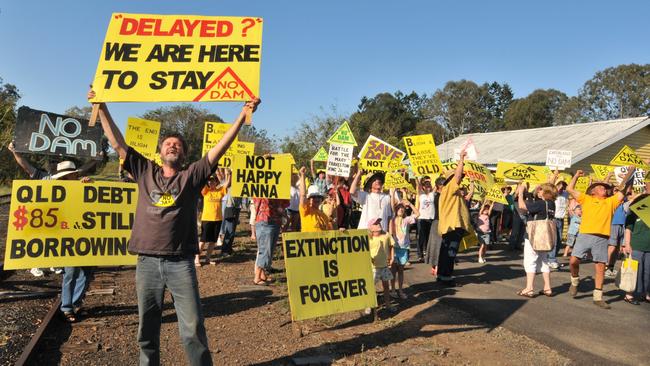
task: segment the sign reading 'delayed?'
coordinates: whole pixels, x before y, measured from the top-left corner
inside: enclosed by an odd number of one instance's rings
[[[552,169],[562,170],[570,167],[571,165],[572,152],[563,150],[553,150],[549,149],[547,152],[546,166]]]
[[[18,111],[14,135],[14,144],[17,152],[86,158],[101,159],[101,139],[103,132],[101,125],[89,127],[87,120],[31,109],[27,107],[21,107]]]
[[[370,244],[367,230],[347,230],[343,232],[335,230],[331,231],[296,233],[286,233],[282,235],[283,242],[288,294],[292,320],[299,320],[373,307],[377,306],[371,261]]]
[[[38,180],[14,180],[12,187],[11,204],[7,230],[7,236],[5,254],[5,269],[18,269],[40,267],[111,266],[136,264],[137,256],[129,254],[127,250],[135,215],[137,200],[137,185],[132,183],[103,182],[83,183],[76,181]]]
[[[260,68],[262,55],[262,19],[258,17],[239,17],[113,13],[102,46],[93,86],[97,96],[91,102],[123,101],[127,102],[200,101],[245,101],[259,95]]]

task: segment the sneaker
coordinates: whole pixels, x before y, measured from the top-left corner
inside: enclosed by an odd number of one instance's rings
[[[602,300],[597,301],[595,300],[593,301],[594,305],[595,305],[603,309],[611,309],[611,306],[604,301]]]
[[[30,271],[31,274],[35,277],[41,277],[45,274],[44,273],[40,268],[32,268]]]
[[[569,289],[569,293],[572,297],[576,297],[577,296],[578,288],[577,286],[570,285]]]
[[[605,272],[605,277],[608,278],[615,278],[617,274],[617,270],[613,269],[607,269]]]
[[[552,270],[553,269],[557,270],[559,268],[559,264],[556,262],[551,262],[550,264],[549,262],[549,266]]]
[[[58,274],[62,274],[63,273],[63,269],[62,268],[54,267],[50,267],[50,271],[58,275]]]
[[[482,263],[486,263],[486,260],[483,258],[479,257],[478,262],[479,263],[484,264]]]

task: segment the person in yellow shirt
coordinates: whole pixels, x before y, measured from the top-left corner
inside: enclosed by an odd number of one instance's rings
[[[311,185],[306,191],[305,182],[305,176],[306,168],[302,166],[299,172],[299,190],[300,194],[299,203],[299,208],[301,227],[301,232],[311,232],[332,230],[332,223],[326,214],[320,209],[320,205],[322,204],[324,197],[316,185]]]
[[[222,214],[222,198],[226,195],[231,182],[230,170],[225,170],[225,172],[218,172],[219,176],[224,179],[220,180],[221,184],[218,184],[218,178],[213,175],[209,177],[207,185],[202,189],[201,193],[203,197],[203,209],[201,219],[201,233],[199,245],[199,252],[207,245],[206,251],[205,264],[217,264],[210,259],[221,228],[221,223],[223,219]],[[195,255],[195,266],[201,267],[200,254]]]
[[[612,217],[617,207],[623,202],[624,193],[634,180],[630,179],[636,167],[630,166],[627,174],[619,186],[619,192],[612,196],[612,186],[605,182],[596,182],[590,185],[585,194],[575,190],[575,185],[578,178],[584,175],[582,170],[577,171],[567,188],[567,192],[572,195],[581,206],[582,210],[582,219],[577,237],[573,249],[570,260],[571,284],[569,288],[569,294],[575,298],[578,292],[579,278],[579,268],[581,261],[590,251],[595,267],[595,287],[593,293],[593,303],[600,308],[607,309],[612,308],[602,298],[602,288],[604,280],[605,267],[608,260],[608,246]]]
[[[390,304],[389,282],[393,279],[390,269],[394,262],[394,247],[395,243],[391,234],[384,232],[381,225],[381,218],[376,217],[369,220],[367,224],[369,232],[369,245],[373,271],[374,283],[381,281],[383,293],[385,309],[391,312],[397,311]]]
[[[469,213],[464,194],[460,185],[464,175],[464,160],[467,153],[462,149],[456,170],[450,170],[445,173],[445,181],[440,193],[439,204],[439,217],[438,230],[439,234],[442,238],[438,260],[437,273],[437,281],[446,286],[454,287],[455,283],[452,275],[454,270],[455,260],[462,238],[466,233],[470,231],[471,223]]]

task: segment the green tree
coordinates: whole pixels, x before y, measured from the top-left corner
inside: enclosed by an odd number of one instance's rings
[[[372,98],[364,97],[362,98],[357,111],[350,116],[350,126],[360,146],[372,134],[395,146],[403,147],[402,137],[415,133],[418,123],[424,119],[423,106],[427,99],[426,95],[421,96],[414,92],[407,94],[398,91],[394,94],[386,93],[381,93]]]
[[[241,128],[238,137],[240,141],[249,142],[255,143],[255,155],[261,155],[276,152],[276,148],[274,138],[268,137],[268,132],[264,129],[259,129],[252,125],[249,126],[245,125]]]
[[[650,115],[650,64],[641,65],[629,64],[608,68],[595,74],[591,79],[586,82],[580,91],[579,95],[586,105],[586,117],[593,121],[644,116]]]
[[[328,145],[327,140],[347,118],[339,114],[335,106],[331,106],[329,111],[321,108],[321,116],[314,115],[308,120],[301,123],[299,127],[294,130],[293,134],[284,137],[279,143],[279,148],[283,152],[292,154],[297,166],[309,166],[309,161],[316,153],[321,146],[328,150]],[[355,138],[358,144],[363,143],[355,133]]]
[[[488,84],[478,85],[471,80],[448,81],[443,89],[439,89],[428,99],[424,108],[424,114],[427,120],[432,121],[443,127],[445,131],[446,138],[454,138],[463,134],[489,131],[492,123],[493,113],[498,116],[498,111],[495,105],[495,96],[491,95]]]
[[[509,130],[533,128],[553,126],[556,113],[562,104],[566,102],[569,98],[563,92],[553,89],[539,89],[534,91],[525,98],[517,99],[512,102],[505,114],[504,123],[505,129]]]
[[[565,125],[579,123],[583,123],[588,121],[585,110],[586,106],[584,101],[579,97],[570,97],[557,108],[553,117],[553,125]]]
[[[0,184],[5,185],[10,184],[11,180],[20,175],[20,169],[16,164],[12,153],[6,148],[13,138],[17,111],[17,104],[21,97],[18,88],[12,84],[5,83],[0,76]]]

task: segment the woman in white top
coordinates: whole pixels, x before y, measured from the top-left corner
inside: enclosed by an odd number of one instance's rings
[[[375,173],[368,178],[364,185],[364,190],[359,190],[359,182],[362,174],[362,170],[358,170],[354,177],[350,187],[350,194],[353,200],[357,202],[362,208],[358,229],[366,229],[369,219],[374,218],[381,218],[381,224],[382,228],[385,232],[389,231],[389,224],[393,215],[390,195],[383,192],[384,178],[384,172],[379,172]]]
[[[433,190],[430,177],[426,176],[420,180],[416,179],[416,182],[418,194],[417,196],[416,207],[420,213],[420,215],[417,221],[417,261],[423,261],[423,257],[427,250],[427,244],[432,224],[435,217],[435,193]]]

